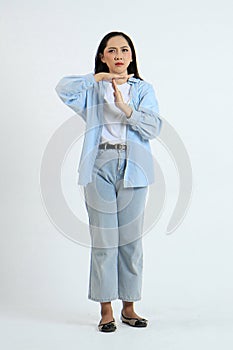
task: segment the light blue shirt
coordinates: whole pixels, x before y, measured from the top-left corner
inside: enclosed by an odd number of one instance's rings
[[[153,160],[149,140],[155,138],[160,133],[162,121],[159,115],[158,105],[153,86],[147,82],[132,77],[127,80],[131,86],[130,93],[130,100],[129,104],[133,111],[130,118],[125,117],[126,124],[127,161],[124,176],[124,187],[144,187],[154,182],[155,178]],[[78,169],[79,175],[78,184],[85,186],[92,181],[92,172],[98,149],[102,132],[103,122],[103,109],[105,92],[108,82],[104,81],[96,82],[93,72],[85,75],[71,76],[63,77],[56,86],[56,91],[63,102],[83,118],[86,123],[86,128],[82,151]]]

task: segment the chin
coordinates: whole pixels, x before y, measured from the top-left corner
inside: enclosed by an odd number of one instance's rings
[[[125,69],[123,69],[120,67],[116,69],[114,69],[114,73],[117,74],[124,74],[125,73]],[[126,73],[127,75],[127,70]]]

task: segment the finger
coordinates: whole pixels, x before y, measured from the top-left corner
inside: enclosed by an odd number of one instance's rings
[[[127,78],[127,75],[121,76],[123,75],[114,75],[113,79],[118,79],[116,80],[123,79]]]
[[[117,90],[117,85],[115,79],[112,79],[112,85],[115,91],[116,93],[118,89]]]

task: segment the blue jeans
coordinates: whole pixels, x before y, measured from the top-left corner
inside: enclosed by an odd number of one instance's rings
[[[116,299],[120,299],[126,301],[136,301],[141,299],[142,274],[143,266],[143,257],[142,240],[144,211],[147,191],[147,187],[123,187],[123,179],[126,162],[126,155],[124,150],[106,149],[108,150],[99,150],[94,166],[92,182],[87,184],[84,188],[86,206],[89,218],[89,225],[92,245],[91,252],[89,287],[88,298],[95,301],[102,302],[108,302]]]

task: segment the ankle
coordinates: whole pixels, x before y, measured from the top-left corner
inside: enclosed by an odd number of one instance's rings
[[[133,312],[134,308],[134,303],[132,302],[125,302],[124,300],[123,305],[123,310],[132,310]]]
[[[101,310],[100,314],[101,314],[102,317],[109,316],[113,316],[113,312],[110,308],[110,310]]]
[[[112,308],[111,303],[101,303],[101,316],[112,315],[113,313],[113,312]]]

